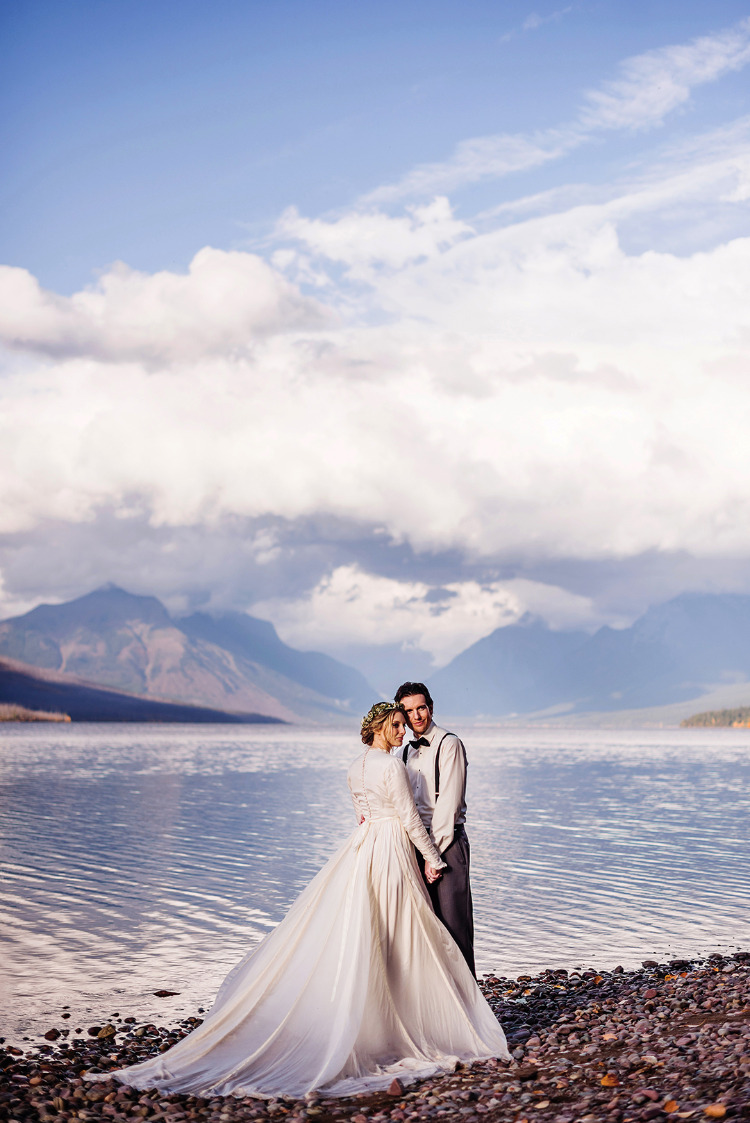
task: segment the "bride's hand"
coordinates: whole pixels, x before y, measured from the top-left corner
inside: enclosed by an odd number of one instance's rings
[[[431,884],[439,880],[442,875],[442,871],[438,870],[426,863],[425,866],[425,876],[427,881]]]

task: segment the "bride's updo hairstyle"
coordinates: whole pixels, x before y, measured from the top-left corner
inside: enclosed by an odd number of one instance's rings
[[[363,743],[369,746],[373,745],[375,733],[384,728],[387,735],[390,729],[394,714],[399,713],[406,719],[405,711],[400,705],[390,702],[379,702],[372,706],[362,720],[361,729],[361,738]]]

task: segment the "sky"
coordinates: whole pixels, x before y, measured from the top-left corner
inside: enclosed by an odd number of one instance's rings
[[[428,673],[489,632],[532,612],[554,628],[625,627],[649,606],[688,590],[750,592],[750,3],[627,0],[538,3],[251,0],[37,0],[5,4],[0,11],[0,139],[5,163],[0,204],[0,616],[80,595],[108,581],[161,598],[174,613],[239,609],[272,620],[285,641],[352,660],[375,680]]]

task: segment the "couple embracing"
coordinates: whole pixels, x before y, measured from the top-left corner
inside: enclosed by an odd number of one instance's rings
[[[313,879],[279,925],[228,974],[204,1022],[173,1048],[141,1064],[108,1074],[131,1086],[173,1092],[267,1098],[282,1095],[300,1097],[317,1090],[334,1097],[385,1089],[398,1077],[403,1084],[454,1069],[458,1062],[509,1057],[504,1034],[475,981],[468,843],[465,832],[466,757],[461,740],[434,724],[431,694],[423,683],[404,683],[391,702],[377,702],[361,722],[364,750],[348,769],[348,782],[359,826]]]

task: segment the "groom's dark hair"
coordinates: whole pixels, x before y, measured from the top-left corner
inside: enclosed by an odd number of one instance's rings
[[[426,685],[420,682],[404,682],[397,690],[394,697],[395,704],[402,703],[403,698],[413,695],[423,695],[428,706],[432,712],[434,705],[431,695]]]

